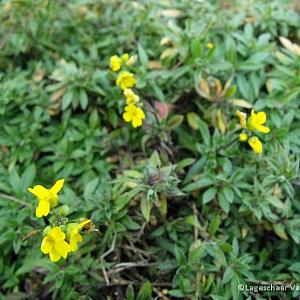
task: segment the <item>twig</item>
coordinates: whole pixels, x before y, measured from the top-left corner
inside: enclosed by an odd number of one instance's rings
[[[34,236],[40,233],[42,230],[34,230],[30,232],[24,236],[22,240],[23,242],[32,237],[33,236]]]
[[[18,203],[24,206],[32,208],[32,205],[26,202],[12,196],[2,193],[0,193],[0,198],[1,198],[13,201],[14,202]]]
[[[129,240],[130,246],[129,245],[125,245],[121,247],[128,250],[131,250],[133,253],[138,254],[141,259],[143,259],[145,258],[141,255],[143,255],[148,258],[150,258],[151,257],[153,252],[149,253],[136,247],[132,242],[132,241]]]
[[[132,241],[133,241],[133,243],[137,241],[139,241],[140,237],[144,234],[144,230],[147,224],[145,221],[142,225],[141,229],[139,231],[136,236]]]
[[[115,234],[113,240],[111,247],[100,257],[101,262],[102,266],[102,269],[103,275],[105,279],[107,285],[110,285],[109,279],[104,265],[104,258],[108,255],[114,251],[116,240],[117,234]]]
[[[131,284],[131,285],[140,286],[142,285],[142,282],[132,280],[116,279],[112,279],[112,283],[111,281],[110,286],[121,285],[125,285],[127,286]],[[164,282],[156,283],[155,282],[150,284],[154,287],[172,287],[172,283],[166,282]]]
[[[108,272],[108,275],[110,275],[114,273],[118,273],[122,271],[130,268],[139,267],[145,267],[155,265],[158,263],[150,263],[147,261],[144,262],[136,262],[138,263],[130,262],[120,263],[114,266],[112,270]]]
[[[162,299],[164,300],[168,300],[171,299],[166,296],[155,287],[153,287],[153,291]]]

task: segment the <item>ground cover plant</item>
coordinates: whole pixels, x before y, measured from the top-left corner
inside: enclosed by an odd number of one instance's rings
[[[0,293],[0,299],[120,299],[135,300],[158,299],[291,299],[300,295],[300,179],[299,175],[300,133],[300,1],[276,0],[142,0],[138,1],[124,0],[1,0],[0,5]],[[265,290],[272,284],[276,290]]]

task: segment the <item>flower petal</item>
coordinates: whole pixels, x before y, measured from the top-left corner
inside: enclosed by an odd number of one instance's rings
[[[78,250],[77,240],[73,238],[71,239],[70,240],[70,248],[71,252],[74,252]]]
[[[50,260],[53,262],[57,262],[61,257],[61,255],[56,251],[54,247],[53,247],[49,254]]]
[[[139,106],[137,109],[137,115],[140,119],[144,119],[145,117],[145,115],[143,111]]]
[[[135,129],[136,128],[142,125],[142,120],[140,118],[136,117],[132,120],[132,125]]]
[[[270,128],[267,127],[262,125],[259,125],[255,128],[260,132],[265,133],[269,133],[270,132]]]
[[[131,114],[127,112],[124,112],[123,114],[123,118],[126,122],[130,122],[132,119]]]
[[[254,110],[251,110],[251,116],[252,122],[256,123],[257,115]]]
[[[89,219],[86,220],[81,222],[80,221],[79,228],[83,228],[86,224],[90,223],[92,221]]]
[[[39,217],[46,216],[49,214],[50,210],[50,206],[49,202],[44,200],[40,200],[38,206],[36,210],[36,217],[41,218]]]
[[[37,185],[32,188],[28,188],[28,191],[36,196],[37,198],[42,199],[49,197],[49,190],[44,187],[40,185]]]
[[[48,235],[52,237],[55,241],[55,242],[59,242],[64,240],[65,238],[65,233],[63,232],[62,231],[60,227],[53,227],[49,233]]]
[[[64,179],[60,179],[56,181],[54,185],[50,190],[52,193],[57,194],[62,188],[64,184],[65,179],[64,181]]]
[[[266,116],[265,112],[259,112],[258,111],[257,116],[256,122],[259,124],[264,124],[266,121]]]
[[[54,240],[51,237],[47,236],[45,236],[41,244],[41,252],[45,254],[48,254],[52,249],[54,244]]]
[[[70,245],[65,241],[58,241],[60,242],[56,242],[54,246],[55,250],[64,258],[66,259],[67,257],[68,252],[70,252],[71,248],[70,250]]]
[[[249,144],[255,153],[259,154],[262,153],[262,144],[260,140],[255,136],[251,137],[248,141]]]
[[[115,55],[111,57],[110,60],[110,67],[113,72],[114,72],[118,71],[121,67],[121,59],[116,55]]]
[[[77,251],[78,247],[78,242],[82,242],[82,240],[83,240],[81,235],[78,233],[79,234],[75,234],[71,236],[70,243],[70,248],[72,252],[73,252]]]

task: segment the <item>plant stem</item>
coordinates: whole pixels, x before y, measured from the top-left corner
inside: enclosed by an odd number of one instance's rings
[[[220,151],[222,149],[228,148],[230,146],[234,143],[239,140],[239,137],[238,137],[234,139],[227,144],[220,147],[216,149],[216,152]]]
[[[20,204],[24,206],[32,208],[32,205],[12,196],[2,193],[0,193],[0,198],[6,199]]]

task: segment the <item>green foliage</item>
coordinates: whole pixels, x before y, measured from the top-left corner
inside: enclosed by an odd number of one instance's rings
[[[175,0],[170,1],[90,0],[57,1],[37,0],[1,0],[0,5],[0,231],[0,299],[119,299],[136,300],[159,299],[240,299],[257,297],[290,299],[300,296],[300,291],[254,293],[238,290],[239,284],[252,284],[266,282],[299,283],[300,199],[299,157],[300,153],[300,9],[298,1],[289,0],[229,1]],[[59,178],[65,178],[65,188],[60,194],[61,203],[69,205],[72,219],[91,218],[97,229],[88,234],[77,252],[55,265],[40,252],[41,233],[37,229],[46,226],[45,220],[33,218],[37,203],[27,191],[27,187],[39,184],[49,187]],[[121,90],[115,85],[115,74],[109,70],[109,60],[112,55],[125,53],[139,57],[131,67],[137,79],[137,88],[146,116],[143,126],[135,129],[123,121],[124,97]],[[263,144],[263,154],[255,155],[247,143],[238,141],[240,131],[235,113],[237,109],[249,114],[252,109],[265,112],[270,133],[258,136]]]

